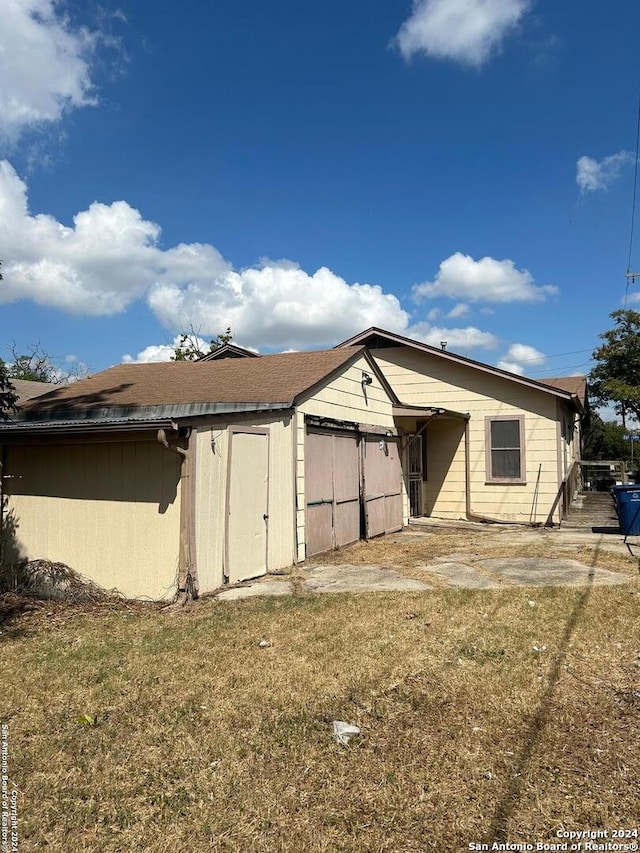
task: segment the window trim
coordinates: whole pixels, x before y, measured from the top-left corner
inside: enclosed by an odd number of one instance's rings
[[[512,415],[485,416],[485,483],[489,485],[495,484],[508,485],[526,485],[526,467],[525,414],[514,414]],[[497,421],[519,421],[520,449],[520,471],[521,475],[519,478],[499,477],[493,477],[492,463],[491,424]]]

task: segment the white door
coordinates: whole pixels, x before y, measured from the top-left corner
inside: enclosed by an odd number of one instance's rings
[[[231,583],[265,574],[267,570],[268,520],[268,432],[249,428],[245,430],[233,427],[230,433],[227,510],[225,575]]]

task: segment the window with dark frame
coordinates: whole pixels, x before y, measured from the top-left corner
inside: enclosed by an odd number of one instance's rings
[[[522,484],[526,482],[526,471],[524,455],[524,416],[501,416],[492,418],[486,418],[486,432],[487,482],[506,483],[517,483]]]

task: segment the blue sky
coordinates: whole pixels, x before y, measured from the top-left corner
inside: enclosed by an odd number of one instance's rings
[[[624,304],[632,202],[639,88],[640,6],[627,0],[554,2],[546,0],[326,0],[322,3],[140,0],[5,0],[0,38],[0,248],[5,278],[0,287],[0,357],[14,339],[20,351],[37,342],[62,363],[83,362],[96,371],[127,359],[167,358],[175,334],[192,325],[205,338],[231,326],[237,343],[267,351],[329,346],[371,325],[382,326],[535,377],[587,372],[598,333],[610,327],[609,313]],[[629,287],[628,307],[640,307],[640,282]],[[640,270],[640,216],[631,267]]]

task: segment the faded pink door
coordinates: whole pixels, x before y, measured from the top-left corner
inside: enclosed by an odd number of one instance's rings
[[[360,492],[358,438],[356,434],[323,431],[308,428],[305,446],[306,537],[306,555],[310,556],[357,541],[360,537]]]
[[[363,443],[363,465],[365,528],[366,538],[371,538],[375,536],[400,530],[403,524],[402,511],[402,469],[397,439],[389,437],[367,436]]]

